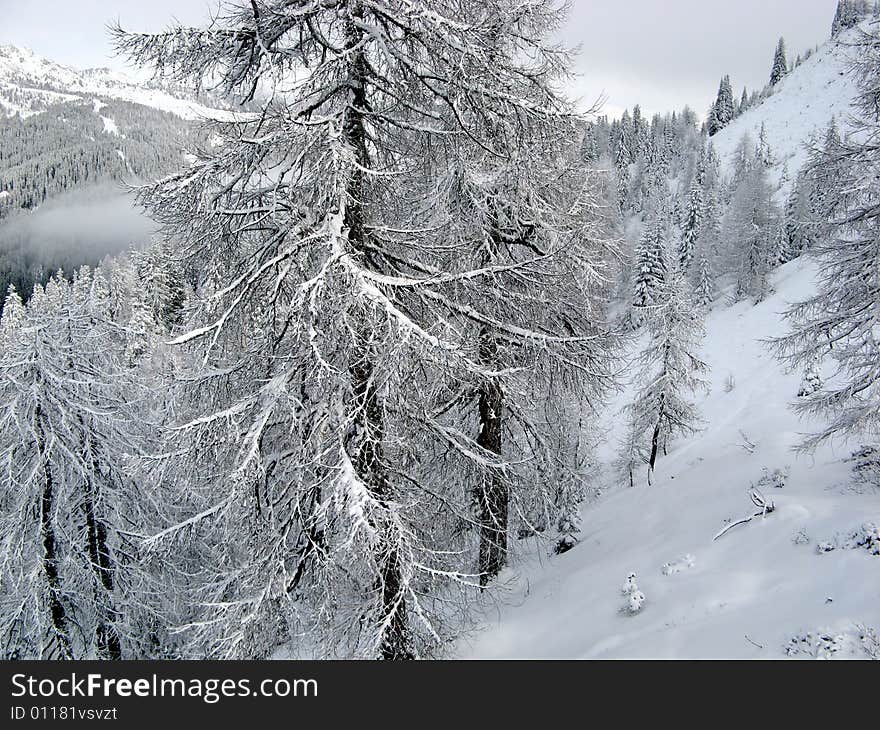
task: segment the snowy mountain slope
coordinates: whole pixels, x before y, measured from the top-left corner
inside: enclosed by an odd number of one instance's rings
[[[28,49],[7,45],[0,45],[0,108],[6,115],[17,114],[27,116],[42,112],[48,104],[63,101],[76,101],[96,97],[120,100],[143,105],[174,114],[184,119],[192,120],[198,118],[223,116],[229,113],[172,94],[165,90],[141,83],[124,74],[106,68],[79,70],[38,56]]]
[[[704,357],[712,369],[710,393],[698,399],[707,428],[691,440],[673,443],[668,456],[660,458],[654,486],[648,488],[642,474],[634,489],[605,472],[606,496],[583,510],[582,541],[568,553],[514,565],[507,573],[510,592],[499,607],[485,613],[483,630],[460,642],[456,654],[467,657],[554,657],[559,658],[676,657],[782,658],[790,645],[798,656],[861,654],[858,624],[880,628],[880,557],[861,547],[843,548],[846,536],[868,521],[880,526],[880,492],[868,488],[856,491],[851,483],[849,465],[842,461],[856,444],[824,448],[813,457],[797,456],[790,448],[812,424],[799,421],[788,407],[799,387],[800,373],[784,373],[760,341],[783,332],[786,326],[780,315],[789,302],[808,296],[813,288],[814,265],[803,258],[781,267],[775,274],[776,294],[756,307],[746,301],[727,308],[719,305],[708,318]],[[760,490],[777,505],[772,515],[735,527],[714,542],[713,538],[727,523],[755,512],[749,496],[750,486],[777,469],[790,472],[782,489],[766,484]],[[639,614],[623,614],[622,583],[631,571],[647,600]],[[608,428],[612,445],[623,433],[612,414]],[[819,554],[819,542],[839,540],[841,548]],[[798,635],[805,638],[795,646],[789,642]],[[613,454],[605,453],[602,458],[607,466]],[[728,377],[735,385],[728,393]]]
[[[785,167],[789,177],[782,185],[781,195],[786,195],[791,182],[806,160],[806,144],[814,134],[820,136],[832,117],[836,118],[843,131],[847,128],[852,102],[857,93],[855,80],[846,70],[855,51],[850,45],[857,38],[858,30],[854,28],[826,42],[809,58],[783,78],[772,95],[757,106],[748,110],[713,137],[712,141],[723,165],[728,168],[733,159],[736,148],[745,133],[757,142],[763,123],[765,127],[768,142],[776,162],[773,172],[774,182],[781,182]]]

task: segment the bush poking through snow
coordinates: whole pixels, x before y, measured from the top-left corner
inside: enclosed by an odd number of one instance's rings
[[[577,544],[578,540],[577,536],[580,530],[580,517],[576,510],[572,510],[559,518],[557,525],[559,533],[559,537],[554,545],[553,552],[558,555],[562,554],[570,550]]]
[[[840,656],[846,656],[858,658],[863,655],[875,660],[880,658],[880,634],[872,627],[856,624],[852,630],[838,633],[827,631],[800,632],[791,638],[785,648],[786,654],[790,656],[806,655],[819,659],[830,659]]]
[[[875,487],[880,487],[880,446],[874,445],[866,445],[853,452],[847,461],[852,463],[853,480],[860,484],[866,484]]]
[[[873,555],[880,555],[880,528],[872,522],[866,522],[857,529],[849,533],[837,533],[831,541],[823,541],[817,544],[817,552],[821,554],[838,549],[854,549],[863,548]]]
[[[880,660],[880,633],[872,627],[858,625],[859,637],[863,650],[868,657],[874,660]]]
[[[769,488],[783,488],[787,481],[789,474],[789,467],[775,469],[771,472],[766,466],[762,468],[763,475],[757,482],[753,483],[752,488],[757,490]]]
[[[634,614],[639,613],[645,600],[645,596],[638,586],[636,580],[635,573],[628,574],[621,591],[626,597],[626,601],[621,611],[630,614]]]
[[[790,639],[785,649],[787,656],[805,655],[820,659],[831,659],[845,647],[847,638],[845,634],[834,634],[830,632],[805,632],[796,635]]]

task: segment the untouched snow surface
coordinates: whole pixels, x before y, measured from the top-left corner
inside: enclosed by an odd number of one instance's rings
[[[784,372],[760,341],[784,333],[785,324],[780,315],[788,303],[809,296],[813,289],[814,265],[801,259],[776,270],[776,294],[756,307],[746,301],[728,307],[721,301],[708,317],[704,356],[711,368],[709,393],[698,398],[706,429],[694,438],[673,443],[667,456],[659,459],[654,485],[648,488],[641,474],[634,489],[615,481],[606,471],[612,449],[601,455],[606,467],[604,496],[583,510],[581,542],[564,555],[548,557],[549,547],[541,547],[543,559],[518,563],[500,577],[509,590],[499,605],[485,612],[481,629],[458,643],[456,655],[477,658],[783,658],[792,639],[802,634],[795,656],[864,656],[857,625],[880,628],[880,556],[861,548],[819,553],[816,544],[842,538],[868,521],[880,525],[880,491],[853,488],[846,458],[857,444],[823,448],[812,457],[796,455],[791,448],[812,424],[800,421],[787,406],[795,398],[802,374]],[[776,512],[731,529],[716,541],[712,539],[728,522],[754,513],[749,488],[765,475],[764,469],[789,471],[784,487],[759,486],[764,495],[775,502]],[[632,571],[646,599],[638,614],[621,613],[626,598],[620,589]],[[613,444],[622,434],[612,414],[608,426]],[[735,385],[728,393],[725,385],[730,375]]]

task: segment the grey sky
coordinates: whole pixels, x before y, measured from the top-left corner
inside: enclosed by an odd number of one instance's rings
[[[768,79],[775,43],[780,35],[785,36],[791,57],[827,39],[837,0],[571,0],[571,16],[562,33],[564,43],[582,47],[576,66],[580,75],[572,91],[588,103],[604,92],[607,112],[613,115],[638,102],[647,113],[682,108],[686,103],[702,114],[711,102],[722,74],[729,73],[737,95],[745,83],[750,89],[762,87]],[[185,24],[201,24],[217,4],[212,0],[0,0],[0,42],[28,46],[40,55],[74,66],[121,66],[120,60],[111,58],[104,25],[117,17],[132,30],[161,30],[173,17]]]

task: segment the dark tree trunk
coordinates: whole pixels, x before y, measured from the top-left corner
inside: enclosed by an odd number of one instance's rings
[[[507,550],[509,496],[507,485],[497,469],[489,469],[484,472],[478,495],[480,518],[479,579],[481,587],[487,585],[500,571],[506,562]],[[491,379],[484,382],[479,388],[479,431],[477,442],[482,448],[500,457],[502,450],[502,431],[503,391],[497,379]],[[497,344],[491,334],[484,329],[480,334],[479,354],[481,363],[493,366],[497,359]]]
[[[92,569],[96,572],[97,578],[110,605],[102,607],[96,630],[97,647],[100,655],[105,659],[116,660],[121,659],[121,643],[113,621],[116,614],[112,601],[114,586],[114,578],[107,537],[107,529],[105,523],[98,518],[95,512],[94,494],[88,493],[84,506],[89,544],[89,552]]]
[[[480,516],[479,575],[480,586],[485,587],[500,571],[506,563],[508,546],[509,489],[502,475],[495,467],[484,471],[477,495]],[[504,395],[498,378],[490,378],[480,384],[478,409],[479,421],[478,445],[495,455],[500,462],[502,456]],[[496,369],[498,365],[498,342],[488,327],[482,327],[479,333],[478,354],[480,363],[491,369]],[[491,264],[501,250],[501,234],[498,221],[497,211],[493,211],[492,227],[489,239],[489,247],[484,256],[483,265]]]
[[[349,17],[345,26],[346,47],[352,55],[349,82],[352,94],[344,119],[342,137],[354,153],[358,166],[352,172],[347,186],[344,222],[348,243],[354,251],[363,255],[366,248],[366,222],[363,204],[366,192],[364,170],[370,167],[364,118],[368,105],[365,86],[368,71],[361,47],[363,32],[357,25],[363,20],[363,7],[359,1],[349,2]],[[353,463],[357,473],[375,500],[385,507],[389,505],[390,491],[383,457],[384,423],[380,399],[374,377],[374,352],[370,349],[368,325],[364,323],[358,350],[354,355],[349,370],[351,376],[358,422],[358,441]],[[412,659],[407,618],[407,608],[396,538],[387,525],[376,525],[381,540],[377,550],[377,587],[381,595],[383,615],[387,623],[380,644],[380,658],[391,660]]]
[[[53,519],[54,503],[54,481],[45,448],[45,438],[42,421],[42,409],[38,404],[35,410],[35,429],[37,449],[44,475],[44,485],[40,503],[40,523],[43,548],[43,569],[48,586],[48,595],[50,619],[61,657],[65,659],[73,659],[67,627],[67,618],[61,599],[62,594],[58,567],[58,547]]]
[[[652,478],[658,454],[660,443],[660,438],[663,421],[665,413],[665,394],[661,394],[660,399],[660,407],[657,420],[652,437],[652,445],[649,462],[648,480],[649,486],[652,482]]]

